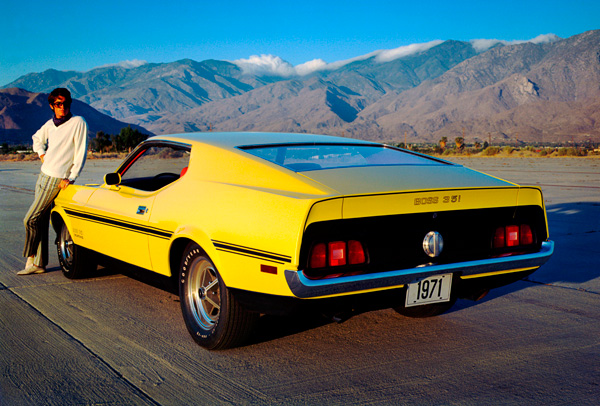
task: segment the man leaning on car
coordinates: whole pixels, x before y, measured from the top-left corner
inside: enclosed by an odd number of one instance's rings
[[[36,183],[34,200],[24,219],[26,238],[23,256],[27,258],[25,268],[17,273],[20,275],[38,274],[45,272],[48,261],[48,234],[50,209],[54,200],[60,191],[66,189],[79,175],[85,163],[87,150],[87,135],[88,129],[86,121],[81,116],[73,116],[70,111],[72,100],[69,90],[62,88],[56,88],[49,94],[48,101],[54,113],[54,117],[45,123],[33,136],[33,149],[39,156],[42,162],[41,170]]]

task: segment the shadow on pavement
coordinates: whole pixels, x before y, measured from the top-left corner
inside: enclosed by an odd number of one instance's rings
[[[546,206],[550,239],[555,242],[555,250],[553,255],[547,263],[523,280],[529,282],[558,286],[585,291],[600,293],[600,268],[597,263],[600,256],[600,202],[576,202]],[[479,302],[460,300],[449,312],[458,311],[528,287],[521,283],[515,283],[493,290]]]

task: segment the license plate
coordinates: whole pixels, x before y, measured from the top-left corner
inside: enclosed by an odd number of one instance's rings
[[[406,302],[404,306],[408,307],[443,302],[448,302],[450,298],[452,274],[441,274],[418,279],[411,283],[407,284]]]

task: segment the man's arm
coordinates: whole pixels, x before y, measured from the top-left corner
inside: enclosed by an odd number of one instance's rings
[[[43,157],[45,156],[47,145],[47,141],[48,135],[47,137],[46,123],[32,136],[33,144],[33,149],[38,155],[43,163]]]
[[[65,187],[70,183],[73,183],[80,173],[85,163],[87,152],[88,143],[87,140],[87,135],[88,129],[87,124],[82,117],[77,117],[80,121],[74,130],[74,135],[73,139],[74,143],[74,150],[73,152],[74,156],[73,165],[71,168]]]

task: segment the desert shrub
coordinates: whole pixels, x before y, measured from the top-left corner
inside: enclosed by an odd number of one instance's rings
[[[548,151],[546,149],[542,149],[539,151],[539,155],[542,156],[546,156],[548,155]]]
[[[568,148],[567,154],[570,156],[585,156],[587,155],[587,151],[585,149],[581,148]]]
[[[514,148],[510,146],[506,146],[504,147],[503,148],[503,152],[509,155],[514,151]]]
[[[482,155],[489,156],[493,156],[499,153],[500,151],[501,150],[497,147],[493,146],[489,146],[482,151]]]
[[[436,145],[433,146],[433,153],[436,154],[440,154],[444,152],[440,146],[436,144]]]

